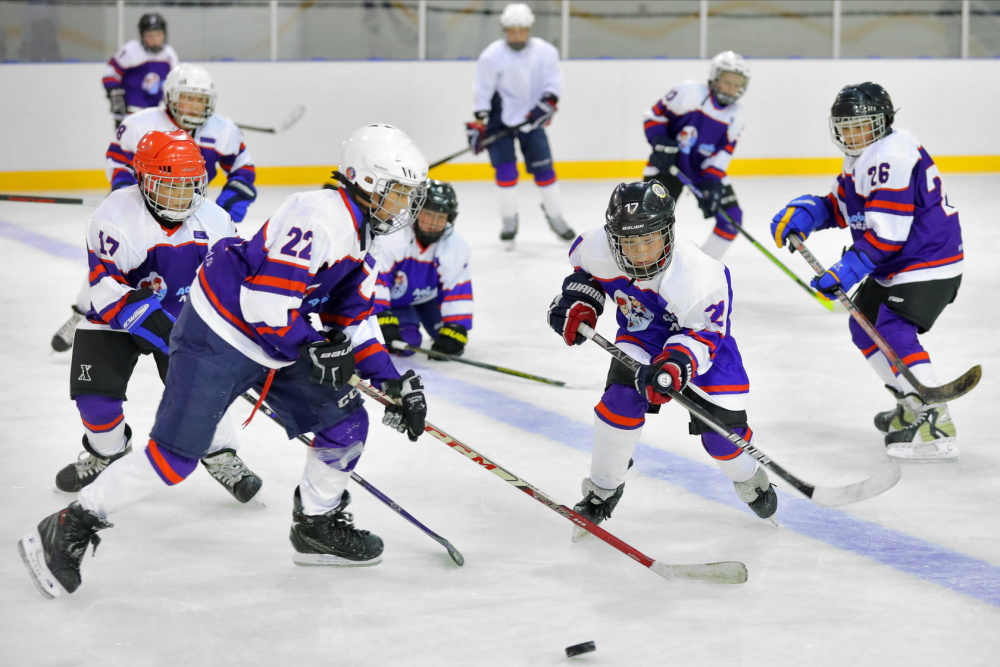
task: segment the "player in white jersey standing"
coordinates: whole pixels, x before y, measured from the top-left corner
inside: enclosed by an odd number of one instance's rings
[[[582,322],[594,328],[609,296],[614,303],[618,323],[617,346],[642,365],[638,373],[613,358],[603,395],[594,412],[595,436],[590,477],[583,479],[583,499],[573,508],[597,524],[609,518],[623,494],[626,477],[647,413],[655,413],[670,399],[665,387],[682,393],[746,441],[753,444],[755,437],[748,424],[746,409],[750,384],[731,328],[732,290],[729,269],[690,242],[674,243],[675,201],[657,180],[619,184],[612,194],[605,216],[606,226],[582,233],[569,252],[573,269],[548,310],[548,322],[568,346],[582,344],[586,339],[578,330]],[[689,433],[701,436],[702,446],[733,482],[738,496],[761,518],[769,518],[777,511],[778,499],[765,471],[754,458],[692,416]],[[578,530],[576,539],[586,533]]]
[[[421,324],[434,341],[430,350],[459,357],[464,351],[473,319],[473,294],[470,267],[470,250],[468,244],[453,230],[458,211],[457,195],[451,184],[431,179],[427,185],[427,197],[414,225],[392,235],[380,238],[379,253],[379,277],[376,287],[375,311],[389,352],[402,356],[410,356],[414,352],[395,346],[401,344],[419,347],[422,341]]]
[[[168,74],[179,62],[177,54],[167,42],[167,24],[159,13],[148,13],[141,16],[138,26],[140,39],[127,42],[108,62],[103,78],[103,83],[117,128],[128,114],[147,108],[158,106],[163,98],[163,84]]]
[[[849,227],[854,242],[837,262],[811,284],[832,299],[835,286],[846,292],[861,283],[852,300],[919,381],[928,387],[938,384],[929,356],[917,336],[929,331],[944,308],[955,300],[963,277],[964,251],[959,215],[944,190],[941,174],[930,155],[909,131],[892,128],[896,111],[887,90],[874,82],[845,86],[834,100],[829,121],[832,139],[845,155],[841,172],[826,196],[804,195],[793,200],[772,219],[771,234],[780,248],[794,232],[804,240],[814,230]],[[891,364],[853,317],[849,322],[852,339],[897,401],[894,409],[875,415],[875,426],[883,434],[888,456],[905,460],[948,461],[957,460],[956,431],[946,403],[924,404],[908,381]]]
[[[422,381],[411,369],[400,377],[382,343],[373,311],[376,261],[369,252],[374,237],[399,231],[412,223],[423,202],[428,162],[406,134],[391,125],[369,125],[354,132],[344,143],[338,191],[323,189],[291,195],[252,239],[223,239],[214,245],[202,265],[172,334],[170,367],[164,393],[144,455],[122,456],[80,493],[78,501],[47,518],[19,543],[22,557],[40,591],[48,597],[74,592],[80,584],[80,563],[88,545],[98,540],[97,531],[111,527],[106,515],[187,478],[210,445],[212,432],[229,405],[249,389],[257,388],[283,422],[290,439],[307,432],[314,434],[300,482],[293,495],[292,529],[293,560],[299,564],[343,566],[373,565],[380,562],[384,542],[377,536],[354,527],[346,485],[364,449],[368,434],[368,418],[360,392],[347,382],[357,372],[400,401],[386,410],[382,422],[416,440],[424,430],[426,410]],[[324,331],[317,330],[309,320],[315,313]]]
[[[203,201],[207,183],[204,161],[198,148],[186,133],[179,130],[169,133],[151,131],[139,141],[134,161],[140,184],[113,191],[90,218],[87,231],[88,259],[90,265],[89,316],[76,331],[70,375],[70,395],[76,404],[84,427],[83,448],[79,460],[63,468],[56,476],[56,486],[64,492],[78,492],[97,478],[112,462],[132,452],[132,432],[124,417],[123,406],[130,379],[140,355],[152,355],[162,380],[166,378],[169,352],[168,344],[174,320],[180,312],[198,268],[212,243],[237,235],[231,219],[218,205]],[[248,502],[258,491],[262,481],[237,457],[238,440],[229,419],[222,419],[207,456],[201,461],[211,475],[242,503]]]
[[[215,202],[231,215],[233,222],[242,222],[249,206],[256,198],[255,167],[243,141],[242,133],[232,120],[214,113],[217,96],[209,73],[199,65],[184,63],[171,70],[165,83],[167,106],[143,110],[131,115],[118,128],[106,154],[106,172],[113,191],[136,184],[137,178],[132,167],[132,157],[141,138],[151,131],[169,132],[180,128],[192,136],[205,160],[209,183],[214,179],[219,167],[227,174],[227,180]],[[86,278],[77,296],[77,301],[71,308],[72,314],[51,339],[51,348],[57,352],[67,351],[72,345],[74,329],[90,306],[88,298],[90,283]]]
[[[499,19],[506,38],[494,41],[481,53],[477,61],[474,88],[474,121],[466,124],[468,139],[474,153],[482,152],[485,137],[500,135],[486,147],[499,189],[502,226],[500,238],[511,248],[518,229],[518,211],[516,189],[519,177],[515,149],[515,135],[528,170],[541,192],[543,213],[551,229],[563,240],[570,241],[577,235],[564,221],[556,174],[545,129],[556,112],[562,84],[558,50],[552,44],[529,34],[535,18],[527,4],[515,3],[506,5]]]
[[[689,179],[704,196],[698,203],[706,219],[715,217],[715,227],[701,247],[704,252],[717,259],[722,257],[738,233],[735,225],[742,224],[742,213],[727,173],[731,158],[745,125],[746,110],[737,102],[746,90],[750,76],[750,68],[741,56],[731,51],[725,51],[712,58],[708,83],[686,81],[673,88],[645,114],[644,130],[652,151],[643,174],[646,180],[655,178],[666,186],[672,197],[678,199],[683,190],[683,184],[670,170],[675,167]]]

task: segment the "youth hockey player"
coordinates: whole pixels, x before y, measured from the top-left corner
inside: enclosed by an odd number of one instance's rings
[[[494,41],[481,53],[477,61],[474,88],[474,121],[466,124],[468,139],[474,153],[482,152],[485,137],[500,134],[487,148],[499,190],[502,227],[500,238],[511,248],[518,229],[518,211],[516,191],[519,176],[514,144],[516,135],[528,172],[533,176],[541,194],[543,212],[551,229],[563,240],[572,241],[577,234],[564,222],[556,174],[545,129],[556,112],[562,83],[558,51],[552,44],[529,34],[535,18],[529,6],[520,2],[506,5],[499,19],[506,38]]]
[[[548,323],[568,345],[582,344],[586,339],[578,332],[581,322],[594,327],[609,296],[617,310],[617,345],[643,365],[637,373],[614,358],[608,373],[605,392],[595,409],[595,437],[590,476],[583,480],[583,498],[573,509],[598,524],[610,517],[623,493],[627,474],[647,413],[657,413],[661,405],[671,400],[665,389],[681,392],[751,444],[756,438],[748,425],[746,411],[749,383],[731,327],[732,288],[728,269],[689,242],[674,244],[675,201],[658,180],[621,184],[614,189],[606,213],[606,226],[583,233],[570,250],[570,260],[574,268],[548,310]],[[701,436],[702,446],[734,483],[737,495],[761,518],[769,518],[777,511],[777,496],[766,473],[756,460],[692,416],[689,433]]]
[[[849,227],[854,242],[825,274],[811,281],[814,288],[832,298],[834,286],[847,291],[861,283],[852,299],[921,383],[930,386],[938,384],[929,356],[917,336],[929,331],[944,308],[955,300],[962,280],[964,252],[958,211],[949,201],[938,169],[930,155],[909,131],[893,128],[895,112],[888,92],[877,83],[866,82],[841,88],[832,106],[829,122],[832,139],[845,156],[841,172],[826,196],[804,195],[793,200],[772,219],[771,232],[779,248],[793,232],[804,239],[814,230]],[[853,341],[897,400],[895,408],[875,416],[875,427],[883,433],[888,455],[902,460],[953,461],[960,456],[955,441],[956,431],[946,404],[924,404],[908,381],[895,370],[867,334],[852,318],[849,325]]]
[[[163,98],[163,84],[169,72],[178,65],[178,57],[174,49],[166,43],[168,25],[159,13],[148,13],[141,16],[138,26],[140,39],[127,42],[108,62],[103,79],[103,83],[117,128],[128,114],[146,108],[158,106]]]
[[[308,431],[314,434],[300,484],[293,494],[291,538],[295,563],[314,565],[373,565],[380,562],[383,546],[380,537],[354,527],[346,485],[366,443],[369,421],[360,393],[347,382],[356,373],[371,380],[401,402],[385,411],[383,422],[414,440],[424,431],[426,408],[421,379],[411,369],[400,377],[380,340],[373,311],[376,260],[368,253],[374,237],[398,231],[412,223],[423,202],[428,161],[405,133],[388,125],[368,125],[354,132],[343,144],[339,190],[322,189],[291,195],[251,240],[223,239],[215,244],[204,261],[171,337],[171,363],[164,393],[145,453],[119,458],[79,494],[79,501],[45,519],[19,543],[23,559],[42,593],[50,597],[75,591],[80,583],[80,563],[87,546],[99,539],[96,531],[111,527],[106,516],[166,486],[183,482],[209,446],[213,430],[228,406],[246,390],[256,387],[283,421],[290,439]],[[309,315],[317,314],[325,331],[313,328]]]
[[[644,179],[656,179],[665,185],[673,198],[677,199],[684,189],[681,181],[669,172],[674,166],[692,181],[704,197],[698,202],[705,218],[715,217],[716,226],[701,247],[704,252],[717,259],[722,258],[739,231],[721,215],[723,210],[736,225],[741,224],[743,215],[726,172],[738,139],[745,126],[745,109],[736,102],[747,89],[751,70],[741,56],[731,51],[724,51],[711,60],[708,84],[691,81],[684,82],[672,89],[646,113],[645,133],[652,150],[644,172]]]
[[[94,481],[109,464],[132,451],[132,431],[125,421],[123,405],[131,376],[140,355],[152,355],[162,380],[167,374],[170,330],[184,303],[198,268],[212,243],[236,235],[230,217],[214,203],[203,201],[207,184],[205,162],[197,146],[183,130],[168,133],[152,131],[141,138],[135,151],[134,168],[140,183],[114,191],[91,216],[87,230],[88,259],[90,265],[88,303],[93,304],[88,317],[76,331],[70,375],[70,394],[78,408],[85,432],[80,460],[63,468],[56,476],[56,486],[64,492],[77,492]],[[246,503],[258,492],[262,481],[236,456],[237,438],[229,419],[223,418],[203,462],[209,473],[239,501]]]
[[[399,341],[417,347],[422,343],[421,324],[434,341],[431,350],[449,355],[461,356],[468,341],[468,332],[472,328],[473,296],[470,269],[470,250],[466,242],[453,231],[458,211],[457,195],[451,185],[438,180],[429,180],[424,206],[412,227],[382,239],[379,251],[379,277],[376,287],[375,310],[387,348],[394,354],[405,356],[413,355],[412,351],[394,348],[392,343]]]

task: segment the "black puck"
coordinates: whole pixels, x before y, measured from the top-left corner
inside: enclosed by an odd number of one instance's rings
[[[594,641],[590,641],[567,647],[565,650],[567,657],[572,657],[595,651],[596,647]]]

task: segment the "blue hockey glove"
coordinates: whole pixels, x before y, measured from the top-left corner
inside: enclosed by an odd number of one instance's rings
[[[679,150],[678,142],[672,139],[665,137],[658,137],[655,142],[652,148],[652,152],[649,159],[649,163],[661,173],[669,173],[672,167],[676,166],[676,161]]]
[[[113,327],[127,331],[134,336],[137,344],[146,351],[158,351],[169,355],[169,339],[175,318],[165,311],[150,288],[141,288],[129,294],[123,307],[111,322]]]
[[[383,424],[400,432],[406,434],[411,442],[415,442],[425,429],[425,422],[427,407],[424,395],[422,379],[411,369],[406,371],[398,380],[386,380],[383,384],[384,391],[390,398],[397,399],[399,403],[392,406],[387,406],[383,419]]]
[[[551,93],[545,93],[533,109],[527,114],[525,119],[529,123],[521,128],[521,132],[529,132],[548,125],[557,110],[557,106],[558,100],[557,96]]]
[[[635,387],[647,400],[654,404],[663,404],[672,400],[667,392],[671,390],[678,392],[683,391],[692,377],[692,362],[690,357],[685,353],[675,350],[665,350],[651,360],[651,364],[642,366],[636,373]]]
[[[702,196],[699,200],[698,204],[702,211],[705,218],[710,218],[716,215],[719,208],[723,193],[724,186],[720,180],[711,179],[698,186]]]
[[[847,250],[840,260],[834,264],[823,274],[813,279],[810,283],[816,290],[830,298],[835,298],[834,289],[839,286],[845,293],[867,276],[874,268],[874,264],[864,252],[856,250]]]
[[[431,351],[446,355],[459,356],[463,354],[466,345],[468,341],[467,328],[459,324],[443,324],[439,330],[436,338],[431,348]]]
[[[257,192],[253,185],[239,180],[229,180],[223,188],[216,201],[219,206],[228,212],[234,222],[240,222],[245,218],[249,204],[257,198]]]
[[[355,373],[355,360],[353,347],[351,341],[343,331],[335,330],[326,333],[328,340],[314,342],[300,346],[300,353],[311,360],[312,364],[310,374],[310,379],[315,382],[332,388],[336,390],[344,386]]]
[[[797,233],[804,242],[810,233],[823,225],[829,217],[829,213],[825,203],[825,198],[812,195],[803,195],[793,200],[777,214],[772,218],[771,231],[772,237],[779,248],[785,246],[788,234]]]
[[[551,328],[563,337],[565,343],[569,346],[582,344],[587,339],[577,331],[581,323],[586,323],[592,328],[596,327],[597,320],[603,311],[605,296],[603,289],[590,277],[581,273],[573,273],[564,280],[562,292],[554,298],[548,310],[547,320]]]

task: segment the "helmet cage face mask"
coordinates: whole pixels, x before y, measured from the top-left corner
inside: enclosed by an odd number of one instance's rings
[[[740,55],[729,50],[718,54],[712,60],[710,67],[709,86],[717,101],[724,106],[728,106],[736,102],[746,91],[750,77],[750,69],[746,62]],[[737,93],[733,94],[726,93],[719,91],[719,79],[726,72],[741,76],[743,80],[742,84]]]
[[[860,155],[867,147],[886,135],[888,126],[884,113],[857,116],[831,116],[829,122],[832,140],[846,155],[855,157]]]
[[[454,230],[454,216],[431,208],[428,201],[418,215],[414,228],[415,236],[424,247],[428,246],[450,236]],[[422,228],[422,218],[427,214],[432,214],[436,217],[440,216],[444,216],[444,224],[441,228],[434,231],[427,231]]]
[[[393,233],[414,223],[424,203],[426,195],[426,188],[423,184],[409,185],[393,179],[379,178],[371,195],[370,215],[372,230],[377,235],[385,235]]]
[[[672,260],[672,248],[674,236],[673,222],[669,225],[645,234],[620,234],[615,232],[610,224],[604,226],[609,244],[618,267],[628,277],[638,280],[651,280],[667,269]],[[640,254],[648,254],[651,247],[656,254],[651,260],[636,264],[633,260]]]
[[[609,247],[619,269],[627,276],[636,280],[651,280],[667,269],[671,262],[674,237],[674,201],[660,181],[652,180],[647,182],[622,183],[613,191],[605,217],[605,230]]]
[[[207,173],[203,170],[199,176],[164,176],[145,173],[140,174],[139,185],[147,204],[156,216],[170,222],[182,222],[197,210],[204,201],[207,189]]]
[[[168,76],[164,86],[165,90],[166,105],[173,119],[185,129],[191,131],[203,125],[214,113],[216,102],[216,94],[213,84],[206,71],[200,69],[196,70],[187,65],[178,65]],[[192,98],[200,98],[204,104],[200,112],[191,111],[190,105],[199,101]]]

